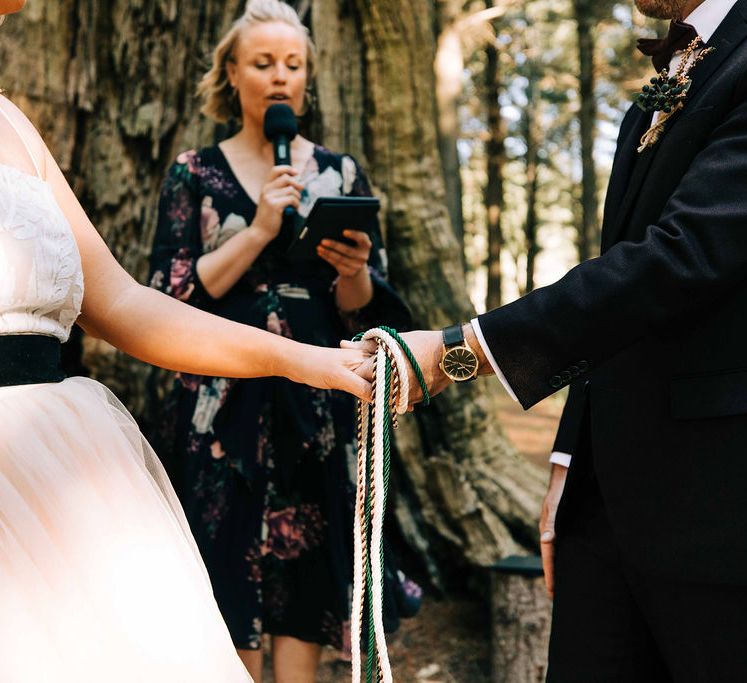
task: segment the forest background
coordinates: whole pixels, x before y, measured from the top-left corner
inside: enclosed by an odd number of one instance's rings
[[[292,3],[311,30],[319,51],[314,106],[302,123],[314,141],[355,155],[369,173],[384,206],[383,219],[393,283],[409,302],[418,327],[437,328],[505,303],[558,278],[579,261],[598,255],[601,210],[619,122],[652,67],[635,49],[636,39],[663,30],[634,11],[632,0],[296,0]],[[160,185],[167,167],[181,150],[216,142],[231,132],[202,118],[194,92],[215,43],[244,8],[241,0],[30,0],[23,12],[7,21],[0,41],[1,87],[35,122],[83,204],[120,263],[139,281],[145,282]],[[524,458],[505,437],[497,404],[502,389],[497,380],[484,380],[450,390],[400,423],[390,530],[409,569],[435,592],[456,591],[504,556],[538,551],[536,523],[547,472]],[[93,376],[110,386],[149,431],[168,379],[96,340],[82,338],[82,363]]]

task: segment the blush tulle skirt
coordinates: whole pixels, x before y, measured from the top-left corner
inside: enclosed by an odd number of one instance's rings
[[[213,597],[209,580],[179,503],[158,459],[121,403],[102,384],[80,377],[59,383],[0,388],[0,682],[5,683],[152,683],[246,683],[250,679],[237,655]]]

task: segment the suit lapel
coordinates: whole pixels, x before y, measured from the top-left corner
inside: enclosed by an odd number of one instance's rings
[[[747,36],[747,0],[738,0],[705,47],[715,47],[715,51],[696,66],[692,73],[692,82],[685,105],[684,113],[701,88],[723,63],[732,52]],[[610,221],[606,231],[602,238],[603,250],[615,243],[621,234],[647,175],[649,169],[659,149],[664,142],[661,138],[657,144],[637,154],[640,136],[645,132],[645,128],[641,128],[638,138],[634,140],[626,139],[625,144],[631,146],[625,151],[634,157],[632,172],[623,198],[615,214],[610,214]],[[683,117],[681,113],[669,121],[663,133],[663,137]],[[643,118],[648,124],[650,114],[646,114]]]
[[[626,193],[632,171],[637,161],[637,149],[639,141],[649,122],[651,115],[645,112],[634,104],[629,109],[621,125],[617,154],[612,167],[605,204],[601,248],[603,253],[609,245],[607,237],[610,233],[610,228],[614,226],[619,215],[620,205]]]

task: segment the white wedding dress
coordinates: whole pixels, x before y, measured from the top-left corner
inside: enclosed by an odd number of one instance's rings
[[[89,379],[71,378],[58,383],[0,387],[0,683],[245,683],[251,680],[236,653],[215,602],[208,577],[178,501],[158,459],[121,403],[102,385]],[[80,310],[84,287],[80,258],[68,223],[45,180],[10,166],[0,166],[0,335],[49,335],[65,341]]]

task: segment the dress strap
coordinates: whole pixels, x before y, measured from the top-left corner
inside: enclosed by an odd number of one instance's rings
[[[0,112],[17,134],[24,146],[33,164],[37,177],[43,180],[41,172],[37,163],[35,155],[32,152],[30,147],[25,138],[21,133],[15,122],[12,119],[5,111],[3,106],[0,106]]]

